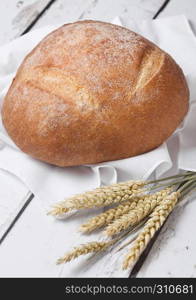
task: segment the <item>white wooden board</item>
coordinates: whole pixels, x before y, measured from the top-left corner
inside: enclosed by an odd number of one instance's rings
[[[45,12],[35,25],[34,28],[39,28],[46,25],[62,23],[67,23],[75,21],[81,18],[85,13],[87,11],[97,3],[97,1],[93,0],[56,0],[53,4],[51,9]]]
[[[194,0],[171,0],[163,11],[160,15],[160,17],[163,17],[177,15],[182,14],[186,16],[190,22],[194,31],[195,35],[196,33],[196,1]]]
[[[36,197],[27,208],[24,213],[0,247],[0,277],[70,277],[111,277],[123,273],[116,268],[116,261],[103,258],[103,261],[98,261],[94,260],[91,268],[85,256],[81,259],[66,265],[56,265],[56,260],[72,247],[90,240],[94,239],[92,235],[88,237],[77,232],[78,227],[84,220],[84,216],[80,216],[73,223],[71,219],[65,221],[56,220],[46,215],[46,211],[40,202]]]
[[[1,170],[0,171],[0,240],[9,227],[10,225],[25,202],[25,197],[29,194],[27,189],[23,183],[14,176],[5,171]]]
[[[66,223],[55,221],[46,215],[46,211],[42,206],[37,198],[35,197],[0,246],[0,277],[25,276],[54,276],[58,277],[71,275],[71,269],[70,264],[60,268],[55,265],[55,260],[69,248],[83,240],[85,237],[79,237],[75,227],[71,227],[71,219],[69,222],[69,231],[66,227]],[[196,245],[192,237],[192,226],[195,226],[195,220],[189,220],[189,211],[195,209],[196,203],[193,201],[183,209],[176,212],[167,225],[168,231],[165,228],[159,239],[154,246],[150,255],[139,274],[140,277],[147,276],[196,276],[195,268],[194,255],[196,249]],[[139,1],[134,0],[130,1],[126,0],[113,1],[93,0],[56,0],[37,22],[33,28],[39,27],[50,24],[55,24],[61,22],[68,22],[86,18],[110,21],[117,15],[121,15],[124,19],[135,18],[152,18],[164,1],[158,0]],[[6,42],[21,34],[29,25],[49,2],[44,0],[40,1],[26,0],[28,1],[13,1],[9,0],[0,2],[0,24],[2,29],[0,35],[0,43]],[[5,232],[20,209],[28,190],[19,181],[12,177],[8,179],[9,175],[0,173],[0,179],[3,187],[0,196],[4,201],[0,200],[0,215],[2,219],[0,230],[1,235]],[[79,272],[75,271],[75,276],[111,276],[115,275],[117,271],[111,272],[111,264],[107,265],[103,264],[97,269],[96,265],[83,273],[81,267]],[[165,11],[161,16],[175,14],[180,13],[175,9],[181,5],[184,13],[186,10],[183,5],[183,0],[170,0],[176,4],[168,4],[168,14]],[[196,12],[192,9],[187,12],[191,18],[195,18]],[[179,263],[186,259],[186,264]],[[192,2],[193,8],[193,0],[188,0],[184,2]],[[165,264],[166,260],[172,263]],[[170,225],[174,227],[172,232]],[[73,231],[73,235],[69,234]]]
[[[35,28],[51,24],[66,23],[84,19],[94,19],[104,21],[110,21],[118,15],[123,17],[125,19],[151,19],[155,14],[163,3],[163,0],[146,0],[148,1],[140,0],[104,0],[85,0],[71,0],[73,1],[65,0],[59,0],[54,3],[52,8],[44,14],[40,20],[36,23]]]
[[[0,45],[8,42],[14,38],[18,37],[31,23],[46,6],[50,1],[48,0],[2,0],[0,3]]]

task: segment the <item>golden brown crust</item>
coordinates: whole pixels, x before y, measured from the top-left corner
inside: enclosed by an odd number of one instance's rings
[[[36,158],[60,166],[70,166],[126,158],[146,152],[158,146],[169,137],[183,119],[188,110],[189,91],[182,71],[172,58],[149,41],[125,28],[107,23],[92,21],[82,21],[63,26],[46,37],[39,44],[24,60],[5,98],[2,111],[4,125],[9,135],[22,150]]]

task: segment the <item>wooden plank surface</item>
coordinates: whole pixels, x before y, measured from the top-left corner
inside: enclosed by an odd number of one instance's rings
[[[110,21],[117,16],[121,16],[125,19],[152,19],[160,7],[164,2],[163,0],[146,0],[148,1],[140,0],[120,0],[116,1],[112,0],[96,0],[90,1],[76,0],[72,0],[70,5],[70,0],[57,0],[53,5],[52,9],[46,12],[38,22],[36,23],[35,28],[51,24],[65,23],[84,19],[92,19],[104,21]]]
[[[17,37],[21,35],[24,31],[36,18],[40,13],[50,2],[50,0],[8,0],[4,1],[0,1],[0,29],[1,27],[0,34],[0,45],[4,44]]]
[[[193,30],[196,35],[196,1],[194,0],[171,0],[163,11],[161,12],[160,17],[172,16],[175,15],[184,14],[188,19],[191,24]]]
[[[75,21],[81,19],[82,17],[90,8],[95,6],[97,2],[97,0],[72,0],[70,3],[70,0],[56,0],[53,4],[51,9],[45,12],[44,14],[38,21],[35,25],[34,28],[39,28],[43,26],[54,24],[63,23],[67,23]]]
[[[4,234],[8,229],[10,225],[13,221],[17,213],[25,203],[25,198],[29,193],[28,189],[25,186],[19,179],[5,171],[1,170],[0,171],[0,186],[1,184],[0,193],[0,242]]]
[[[41,204],[39,199],[34,198],[1,245],[0,250],[0,277],[7,276],[67,276],[69,265],[60,268],[55,265],[55,259],[71,246],[80,243],[79,235],[75,234],[76,228],[70,228],[67,232],[66,223],[55,221],[46,215],[46,210]],[[95,0],[89,1],[75,0],[71,1],[56,0],[37,22],[33,28],[37,28],[49,24],[55,24],[61,22],[70,22],[75,20],[88,18],[105,20],[109,21],[117,15],[121,15],[124,19],[129,18],[152,18],[160,6],[164,1],[128,1],[123,0],[115,1],[109,1]],[[16,1],[12,1],[9,5],[11,11],[9,20],[3,21],[9,30],[3,30],[3,35],[0,35],[0,43],[4,41],[8,41],[14,37],[20,35],[32,22],[40,12],[48,3],[48,1],[30,1],[20,4]],[[144,270],[142,269],[138,276],[162,276],[170,276],[167,269],[161,269],[163,273],[158,274],[159,266],[166,260],[163,251],[158,251],[160,246],[160,240],[154,245],[150,260],[153,255],[161,258],[153,260],[150,265],[146,262]],[[21,183],[17,183],[18,188],[12,189],[11,196],[6,195],[4,190],[2,197],[11,199],[15,193],[18,193],[19,203],[23,203],[22,193],[25,196],[28,191]],[[176,253],[182,252],[181,259],[187,259],[187,252],[183,252],[184,247],[189,247],[190,251],[196,249],[192,242],[191,235],[188,234],[189,244],[185,238]],[[13,220],[16,210],[12,209],[14,203],[9,203],[10,210],[4,218],[4,224],[1,229],[2,234]],[[85,274],[92,276],[95,274],[105,276],[111,275],[111,265],[99,267],[101,273],[97,272],[95,268]],[[26,17],[21,17],[22,21],[16,16],[20,15],[26,5],[31,5],[32,11],[27,13],[28,19],[28,23]],[[173,261],[173,268],[178,262],[179,256],[171,250],[171,246],[168,242],[168,253],[171,253],[170,257],[177,257]],[[185,276],[189,276],[191,270],[191,274],[195,276],[194,267],[193,270],[190,259],[185,272]],[[0,12],[8,12],[8,6],[5,7],[1,2],[0,7]],[[176,240],[184,239],[179,234],[180,230],[175,233],[177,239],[173,239],[174,247]],[[169,240],[169,235],[168,231],[164,231],[161,236],[161,240],[168,236]],[[181,271],[178,267],[176,272],[177,276],[181,276]],[[2,208],[2,217],[4,213],[5,208],[3,203]],[[33,10],[39,8],[33,17]],[[70,230],[74,232],[73,236],[69,235]],[[67,234],[69,237],[69,245],[67,245]],[[1,179],[7,182],[8,188],[10,183],[5,179]],[[191,208],[195,209],[195,204],[191,204]],[[79,272],[77,276],[83,276]],[[192,259],[192,255],[188,256]],[[16,10],[16,3],[18,6]],[[16,199],[16,206],[18,205]]]
[[[81,236],[77,231],[78,225],[84,221],[84,217],[78,218],[78,224],[69,220],[65,221],[55,220],[46,215],[46,211],[40,202],[36,197],[27,208],[24,213],[0,247],[0,277],[24,277],[36,276],[45,277],[119,277],[127,276],[127,272],[118,271],[122,258],[122,254],[116,256],[113,252],[113,258],[107,255],[103,260],[92,260],[90,265],[87,257],[81,258],[65,265],[57,266],[55,263],[57,258],[74,246],[88,241],[93,237]],[[138,277],[196,277],[196,262],[195,257],[196,245],[196,241],[193,236],[194,230],[189,230],[196,227],[196,220],[191,211],[196,210],[196,202],[193,198],[185,207],[178,207],[175,212],[171,215],[166,226],[160,235],[144,265],[138,275]]]

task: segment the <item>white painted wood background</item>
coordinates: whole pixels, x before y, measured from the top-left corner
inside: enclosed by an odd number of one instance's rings
[[[64,268],[58,268],[54,263],[57,257],[64,252],[69,232],[61,226],[55,221],[51,221],[35,197],[26,208],[17,221],[15,219],[29,195],[27,187],[15,177],[0,169],[0,240],[2,237],[2,242],[0,245],[0,277],[25,276],[32,276],[61,277],[68,273]],[[0,45],[6,43],[27,31],[47,25],[62,22],[66,23],[80,19],[96,19],[110,21],[116,16],[119,15],[126,19],[152,19],[161,6],[165,2],[161,0],[57,0],[53,1],[45,0],[35,1],[37,0],[7,0],[5,1],[0,1]],[[140,277],[158,277],[162,276],[169,277],[171,276],[196,277],[196,243],[193,239],[193,235],[192,228],[195,228],[196,222],[195,218],[189,219],[189,212],[196,209],[196,201],[192,201],[183,208],[178,208],[160,235],[144,265],[138,275]],[[196,0],[170,0],[169,4],[165,8],[158,17],[181,14],[185,14],[192,23],[194,31],[196,28],[194,21],[196,17]],[[112,273],[106,268],[100,276],[112,276]],[[88,276],[94,276],[98,273],[94,266]],[[69,238],[70,246],[75,245],[74,236]],[[16,221],[7,235],[6,232],[10,225]],[[82,271],[75,276],[83,276]],[[65,268],[69,268],[68,264]]]

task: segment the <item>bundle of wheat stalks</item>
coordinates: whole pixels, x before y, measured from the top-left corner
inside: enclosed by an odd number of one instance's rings
[[[107,207],[106,211],[94,217],[89,219],[86,223],[81,225],[80,232],[89,233],[100,228],[104,229],[104,234],[107,238],[100,242],[97,241],[88,243],[75,248],[57,261],[57,263],[64,263],[76,258],[81,255],[103,251],[113,246],[121,241],[135,230],[138,230],[136,237],[129,242],[123,245],[121,249],[131,243],[131,247],[128,251],[123,263],[123,268],[125,269],[134,265],[142,253],[146,248],[152,238],[164,223],[179,201],[196,187],[196,172],[187,172],[185,173],[153,181],[129,181],[98,188],[92,191],[77,195],[63,201],[54,206],[50,214],[54,216],[61,216],[71,211],[96,208],[97,207]]]

